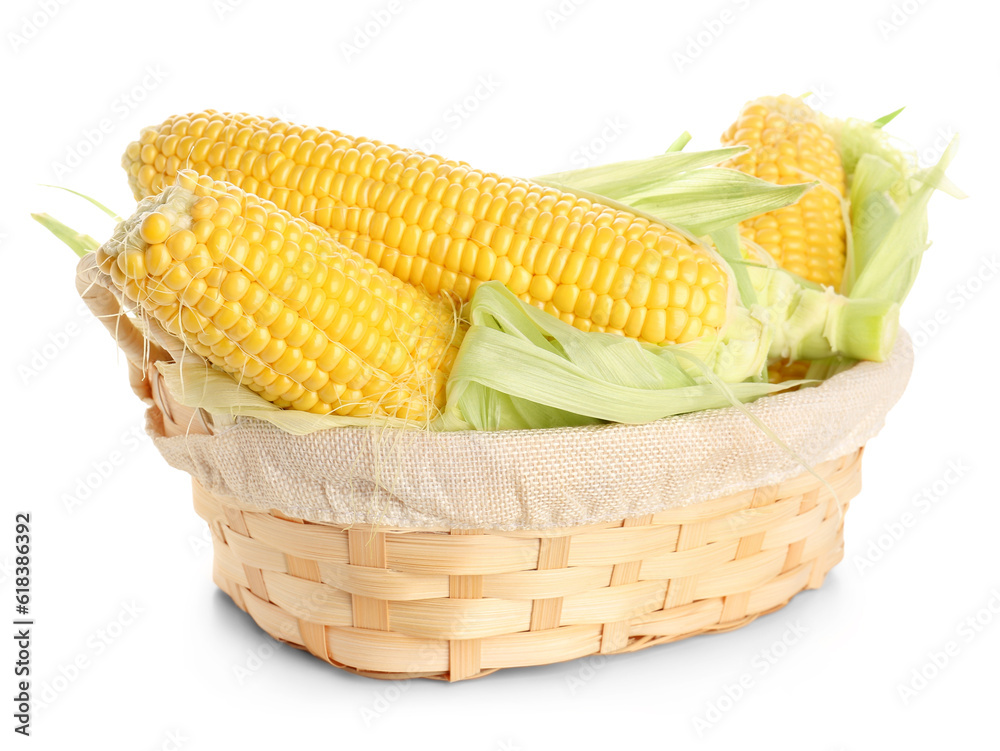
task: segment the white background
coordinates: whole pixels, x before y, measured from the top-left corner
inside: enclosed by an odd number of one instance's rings
[[[13,736],[13,639],[2,638],[2,748],[221,749],[383,747],[487,749],[667,747],[848,749],[961,747],[977,739],[996,749],[996,676],[1000,661],[1000,560],[997,461],[998,190],[996,176],[999,6],[970,0],[853,0],[835,3],[726,0],[706,3],[393,1],[277,4],[262,0],[149,3],[7,0],[0,21],[3,179],[0,183],[0,251],[6,276],[3,293],[4,512],[0,521],[0,622],[12,621],[14,511],[31,511],[33,523],[33,691],[47,704],[34,712],[31,739]],[[964,143],[950,175],[971,197],[961,202],[939,194],[931,203],[931,249],[902,316],[918,345],[910,387],[865,455],[865,486],[846,518],[846,556],[823,587],[743,629],[622,656],[510,671],[456,685],[425,681],[391,684],[359,678],[271,640],[212,585],[206,528],[191,508],[188,477],[167,467],[146,438],[135,439],[143,408],[127,387],[124,365],[107,333],[82,311],[73,287],[75,257],[28,218],[31,211],[47,211],[102,240],[111,222],[79,199],[37,185],[54,182],[86,192],[128,214],[133,204],[118,159],[140,128],[174,113],[209,108],[273,114],[414,147],[441,128],[437,151],[501,173],[531,176],[587,163],[639,157],[658,153],[686,128],[696,137],[690,148],[711,148],[745,101],[758,95],[813,91],[828,114],[871,118],[908,106],[890,129],[933,159],[954,131]],[[951,640],[958,653],[907,703],[898,690]],[[765,672],[766,655],[795,623],[806,632]],[[366,40],[372,13],[390,18]],[[734,702],[725,698],[741,680],[752,683]],[[113,458],[120,460],[105,479],[92,474]],[[700,734],[711,707],[724,711]],[[979,615],[977,630],[959,624]]]

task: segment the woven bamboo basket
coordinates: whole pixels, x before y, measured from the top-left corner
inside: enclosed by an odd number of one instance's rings
[[[560,662],[590,655],[628,652],[698,634],[734,629],[784,606],[797,592],[818,587],[843,553],[842,513],[860,485],[860,451],[817,469],[838,494],[839,502],[811,476],[675,510],[604,524],[541,532],[498,533],[486,530],[392,529],[312,523],[272,513],[249,512],[194,486],[195,510],[209,523],[214,544],[214,581],[270,635],[345,669],[378,678],[430,677],[454,681],[485,675],[498,669]]]
[[[818,477],[805,473],[780,483],[659,512],[604,523],[539,531],[394,527],[316,522],[246,507],[238,498],[218,497],[194,481],[194,509],[209,525],[214,545],[214,582],[269,635],[345,670],[382,679],[422,677],[455,681],[482,676],[503,668],[549,664],[594,655],[634,651],[699,634],[731,630],[784,606],[797,592],[818,588],[843,554],[843,519],[850,500],[860,490],[861,449],[815,467]],[[159,435],[212,434],[212,418],[181,404],[167,388],[154,363],[171,358],[167,350],[146,340],[119,308],[119,301],[82,263],[78,286],[90,308],[114,334],[128,358],[132,388],[147,401]]]

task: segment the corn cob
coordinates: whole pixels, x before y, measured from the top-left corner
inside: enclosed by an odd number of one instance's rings
[[[475,170],[464,164],[326,130],[253,117],[211,112],[175,117],[142,132],[140,140],[129,145],[122,160],[137,199],[159,192],[182,167],[233,183],[329,230],[334,238],[396,276],[433,294],[444,291],[466,302],[481,282],[500,281],[520,298],[583,330],[613,332],[657,344],[684,342],[715,334],[725,324],[731,303],[727,272],[711,251],[673,229],[553,188]]]
[[[113,237],[97,253],[97,264],[132,303],[193,351],[280,407],[358,417],[377,415],[428,421],[443,407],[447,375],[454,360],[460,335],[449,303],[403,283],[349,249],[335,243],[324,231],[233,185],[182,170],[175,185],[140,203],[137,213],[119,225]]]
[[[787,96],[762,98],[746,105],[737,119],[722,136],[722,144],[729,146],[746,146],[751,147],[725,165],[777,184],[792,184],[817,179],[821,184],[804,195],[796,204],[752,218],[742,223],[740,228],[743,236],[761,246],[784,268],[806,279],[838,289],[843,275],[846,253],[846,231],[841,199],[845,193],[845,177],[840,155],[832,137],[824,131],[815,112],[801,100]]]
[[[808,361],[798,360],[794,361],[784,360],[780,360],[768,366],[768,382],[773,383],[779,383],[790,380],[806,379],[811,363]]]

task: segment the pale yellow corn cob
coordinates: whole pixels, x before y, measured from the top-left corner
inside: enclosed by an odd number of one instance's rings
[[[144,130],[139,140],[129,146],[122,160],[137,198],[155,194],[183,167],[235,184],[329,230],[335,238],[398,277],[433,293],[444,291],[466,302],[481,282],[498,280],[522,299],[583,330],[610,331],[660,345],[714,335],[726,321],[730,303],[727,273],[712,252],[679,232],[628,213],[525,180],[506,178],[433,156],[317,128],[292,125],[279,120],[210,112],[172,117],[159,126]]]
[[[787,96],[762,98],[746,105],[737,119],[722,136],[722,144],[729,146],[748,146],[748,150],[725,164],[775,184],[789,184],[818,179],[822,183],[804,195],[796,204],[746,220],[741,225],[742,234],[765,249],[784,268],[809,280],[838,289],[842,278],[846,255],[846,232],[842,203],[845,190],[845,177],[840,155],[833,138],[824,131],[815,112],[802,100]]]
[[[119,225],[114,235],[97,253],[97,262],[130,301],[191,349],[280,407],[353,416],[381,415],[416,420],[431,420],[444,405],[445,385],[461,335],[450,304],[402,282],[329,237],[326,232],[235,186],[183,171],[175,184],[141,203],[135,215]]]

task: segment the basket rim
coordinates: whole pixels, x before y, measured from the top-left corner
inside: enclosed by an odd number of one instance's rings
[[[77,287],[83,299],[126,354],[132,390],[149,405],[147,429],[167,463],[190,474],[212,492],[252,509],[275,509],[290,516],[319,521],[386,524],[403,527],[445,526],[457,529],[548,529],[634,517],[777,483],[801,474],[803,468],[851,454],[880,431],[886,414],[903,392],[913,364],[912,343],[902,330],[886,363],[862,362],[816,386],[763,397],[747,405],[682,414],[639,425],[612,424],[529,430],[438,432],[378,427],[344,427],[296,436],[264,421],[247,417],[212,435],[212,426],[195,418],[205,413],[182,403],[168,387],[156,363],[183,359],[174,342],[154,325],[140,331],[89,254],[78,264]],[[775,432],[793,453],[765,436],[744,410]]]
[[[801,463],[775,444],[738,410],[731,408],[681,415],[641,425],[608,425],[546,430],[446,433],[349,428],[294,435],[263,421],[243,421],[214,435],[187,434],[188,418],[171,414],[173,396],[163,383],[154,383],[152,404],[165,407],[150,413],[150,430],[160,451],[170,465],[188,472],[212,493],[234,499],[246,510],[276,510],[289,516],[321,522],[463,529],[542,530],[619,520],[679,507],[780,483],[803,473]],[[904,333],[887,363],[861,363],[816,387],[764,398],[747,406],[810,467],[853,453],[882,428],[887,411],[903,392],[912,364],[912,347]]]
[[[609,432],[635,432],[644,428],[679,421],[696,416],[703,416],[707,419],[717,419],[742,414],[742,410],[731,406],[669,416],[643,423],[604,423],[546,428],[506,429],[500,430],[434,431],[378,425],[368,426],[341,426],[312,431],[317,434],[341,433],[347,435],[365,436],[375,431],[384,435],[418,435],[425,441],[446,442],[450,439],[463,442],[471,436],[483,441],[503,440],[503,436],[524,439],[537,437],[602,435]],[[904,386],[912,368],[913,358],[913,344],[908,332],[901,327],[889,358],[883,362],[859,361],[849,368],[816,385],[765,395],[743,406],[752,413],[776,409],[792,409],[803,403],[813,404],[822,398],[850,388],[849,382],[862,375],[878,373],[899,377]],[[256,431],[290,433],[268,421],[248,415],[238,415],[232,424],[212,427],[212,436],[221,436],[233,431]],[[199,407],[195,399],[178,399],[177,394],[162,382],[166,398],[178,405],[211,413],[210,409]],[[150,363],[150,370],[155,368],[162,380],[161,367],[178,365],[174,359],[165,359]],[[162,396],[156,400],[158,404],[165,400]]]

